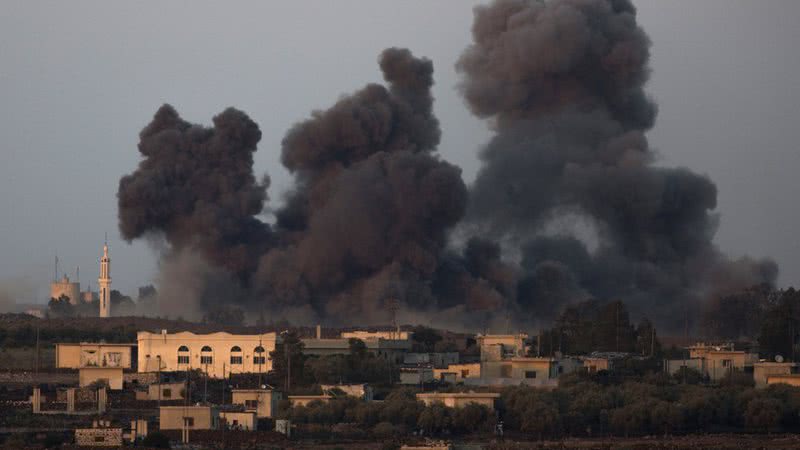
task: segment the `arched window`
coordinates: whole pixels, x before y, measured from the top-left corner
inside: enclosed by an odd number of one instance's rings
[[[233,365],[241,365],[243,362],[242,351],[240,347],[238,346],[233,346],[231,349],[230,360],[230,364]]]
[[[178,352],[178,364],[180,364],[185,365],[190,363],[190,356],[189,349],[187,346],[183,345],[179,347]]]
[[[210,346],[203,346],[201,350],[201,354],[200,361],[201,364],[206,365],[213,364],[213,352]]]
[[[258,366],[263,365],[266,363],[266,357],[264,348],[261,346],[257,346],[254,350],[253,360],[253,364]]]

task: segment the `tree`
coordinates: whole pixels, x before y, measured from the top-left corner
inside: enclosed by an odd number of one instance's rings
[[[142,442],[142,446],[149,448],[158,448],[169,449],[171,448],[170,444],[169,437],[161,433],[157,432],[151,432],[144,438]]]
[[[74,308],[70,300],[66,295],[62,294],[59,298],[51,298],[48,303],[48,307],[49,313],[56,317],[72,317],[74,314]]]
[[[782,405],[779,400],[771,398],[759,398],[758,397],[749,401],[744,414],[745,424],[749,427],[769,432],[777,427],[780,423],[782,412]]]
[[[428,352],[433,352],[435,348],[436,343],[443,340],[443,337],[435,330],[431,328],[420,325],[414,328],[412,338],[415,344],[415,351]]]
[[[800,292],[792,288],[776,293],[777,299],[764,315],[761,325],[758,341],[761,355],[771,359],[778,355],[791,360],[796,360],[796,349],[797,337],[800,332]]]
[[[274,351],[270,352],[274,376],[277,378],[275,382],[284,384],[287,392],[289,392],[292,385],[305,385],[306,381],[304,374],[305,357],[303,353],[304,346],[296,331],[292,330],[281,334],[282,342],[276,346]]]

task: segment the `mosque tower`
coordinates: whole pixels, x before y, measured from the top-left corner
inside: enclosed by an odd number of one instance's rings
[[[111,284],[110,269],[110,261],[107,242],[105,242],[103,248],[103,254],[101,261],[100,275],[98,279],[99,293],[99,317],[110,317],[110,288]]]

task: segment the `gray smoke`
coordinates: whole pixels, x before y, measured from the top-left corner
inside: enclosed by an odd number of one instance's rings
[[[649,38],[636,22],[635,9],[628,0],[498,0],[475,9],[473,40],[456,65],[463,77],[460,87],[471,111],[489,120],[496,134],[480,153],[483,165],[472,188],[466,227],[509,245],[522,248],[521,271],[517,302],[530,317],[552,316],[565,303],[590,296],[622,299],[632,304],[634,310],[665,320],[682,318],[684,309],[721,290],[774,281],[777,267],[769,261],[729,261],[711,242],[716,229],[716,187],[708,178],[685,169],[656,167],[644,133],[654,124],[656,108],[643,89],[649,74]],[[570,232],[545,233],[549,223],[565,212],[581,220],[596,242]]]

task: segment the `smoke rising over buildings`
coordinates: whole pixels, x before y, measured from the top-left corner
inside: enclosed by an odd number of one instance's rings
[[[458,60],[462,93],[472,113],[486,119],[496,134],[481,150],[482,167],[473,186],[466,188],[459,168],[440,159],[435,152],[442,132],[432,110],[433,63],[404,49],[389,48],[378,57],[386,85],[370,84],[290,128],[283,140],[281,160],[296,180],[271,226],[258,219],[267,201],[268,178],[259,181],[253,173],[253,155],[262,133],[245,113],[229,108],[214,118],[212,129],[186,123],[171,106],[164,105],[140,135],[141,164],[119,182],[119,213],[121,234],[128,240],[151,236],[164,250],[159,292],[170,313],[191,302],[200,312],[227,303],[310,319],[386,322],[388,300],[399,300],[407,314],[441,312],[473,325],[511,315],[522,323],[551,318],[564,304],[589,298],[621,299],[660,321],[676,320],[676,312],[725,290],[774,280],[775,264],[745,259],[730,262],[712,243],[716,225],[716,187],[708,178],[684,169],[658,168],[644,133],[655,123],[656,107],[643,90],[648,77],[649,39],[637,24],[633,6],[625,0],[507,0],[476,8],[472,43]]]

